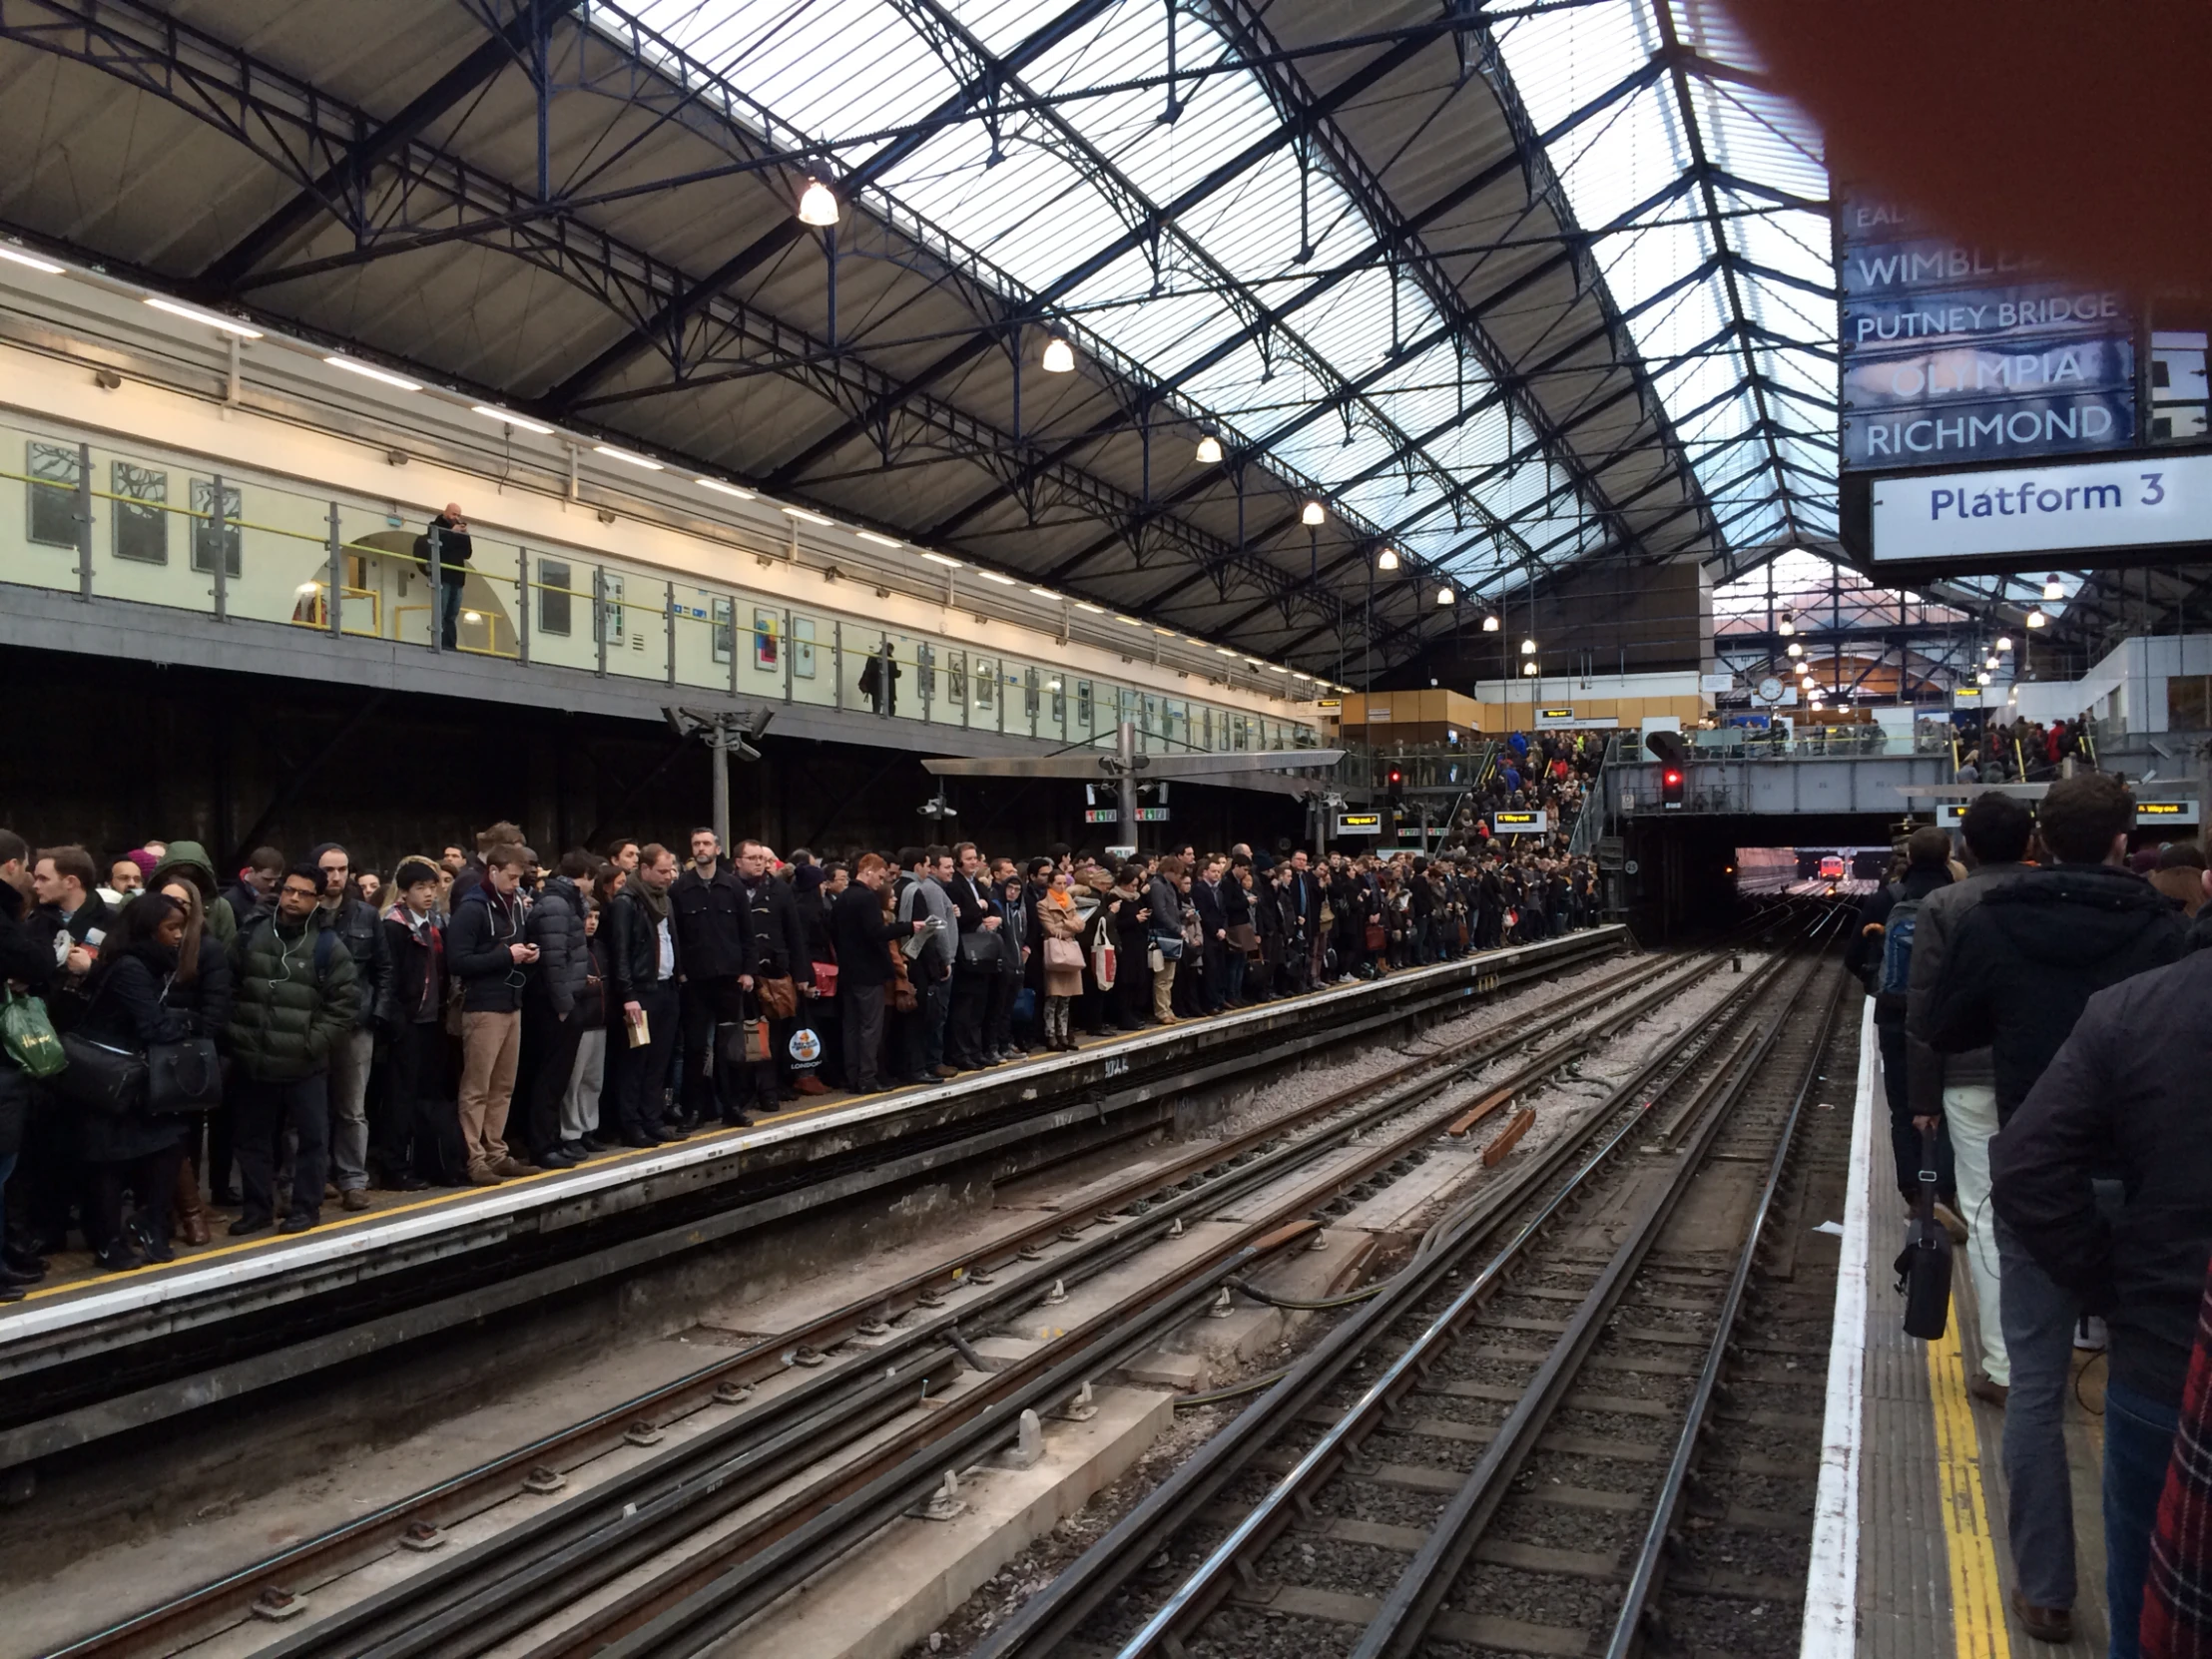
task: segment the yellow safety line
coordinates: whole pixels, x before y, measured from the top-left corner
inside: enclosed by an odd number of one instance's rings
[[[1933,1408],[1939,1508],[1948,1556],[1955,1659],[2011,1659],[2010,1637],[1983,1482],[1977,1431],[1965,1385],[1965,1370],[1958,1335],[1958,1314],[1954,1301],[1942,1338],[1926,1346]]]

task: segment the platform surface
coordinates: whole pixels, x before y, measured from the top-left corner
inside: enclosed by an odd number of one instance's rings
[[[2030,1639],[2009,1607],[2014,1578],[2005,1525],[2006,1488],[2000,1457],[2003,1409],[1972,1398],[1965,1385],[1978,1368],[1978,1310],[1962,1251],[1955,1259],[1952,1315],[1942,1339],[1929,1344],[1903,1334],[1904,1303],[1891,1266],[1906,1240],[1904,1213],[1895,1195],[1880,1054],[1869,1001],[1864,1012],[1849,1194],[1831,1361],[1821,1479],[1801,1659],[2094,1659],[2106,1651],[2100,1482],[2104,1358],[2077,1352],[2066,1424],[2076,1535],[2078,1593],[2072,1641],[2062,1646]]]

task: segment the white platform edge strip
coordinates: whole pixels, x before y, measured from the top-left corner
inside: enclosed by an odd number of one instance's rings
[[[291,1271],[365,1257],[385,1248],[535,1210],[570,1205],[593,1194],[685,1168],[738,1156],[751,1149],[902,1112],[975,1086],[963,1080],[811,1115],[746,1135],[678,1146],[667,1154],[575,1173],[556,1182],[530,1181],[468,1201],[443,1204],[381,1224],[304,1235],[298,1245],[240,1256],[177,1275],[136,1275],[121,1284],[0,1315],[0,1350],[12,1342]],[[1044,1077],[1084,1060],[1166,1044],[1189,1034],[1186,1026],[1158,1030],[1074,1057],[1041,1058],[992,1071],[990,1082],[1028,1075]],[[1387,982],[1398,984],[1465,971],[1472,963],[1502,964],[1543,946],[1526,944],[1392,974]],[[1270,1003],[1203,1022],[1215,1032],[1280,1014],[1282,1003]],[[1300,999],[1309,1005],[1358,995],[1375,981],[1351,986],[1333,986]],[[1601,935],[1618,925],[1589,929],[1587,936]]]
[[[1801,1643],[1801,1659],[1853,1659],[1857,1644],[1857,1582],[1860,1548],[1860,1502],[1866,1324],[1872,1262],[1869,1253],[1872,1153],[1880,1071],[1880,1051],[1873,1027],[1874,1002],[1870,997],[1864,1003],[1843,1238],[1840,1247],[1820,1469]]]

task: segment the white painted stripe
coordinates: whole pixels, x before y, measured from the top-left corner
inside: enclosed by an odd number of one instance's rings
[[[141,1273],[88,1294],[32,1302],[0,1317],[0,1346],[308,1268],[334,1269],[393,1248],[435,1239],[438,1235],[521,1217],[530,1231],[529,1212],[564,1207],[593,1194],[667,1174],[732,1159],[759,1148],[903,1114],[975,1089],[1027,1077],[1041,1082],[1075,1066],[1178,1042],[1191,1033],[1180,1025],[1089,1048],[1076,1055],[1055,1055],[994,1069],[985,1077],[961,1079],[766,1125],[756,1132],[673,1146],[666,1153],[487,1190],[480,1196],[430,1206],[380,1223],[341,1225],[271,1248],[249,1251],[178,1273]],[[1533,945],[1508,948],[1433,966],[1394,973],[1381,983],[1389,987],[1465,973],[1478,960],[1487,972],[1544,948]],[[1202,1022],[1210,1035],[1278,1017],[1286,1004],[1275,1002]],[[1376,981],[1311,992],[1299,1002],[1311,1006],[1373,995]],[[1589,930],[1592,937],[1625,930],[1613,925]]]
[[[1863,1014],[1845,1216],[1832,1330],[1821,1464],[1801,1644],[1801,1659],[1854,1659],[1857,1635],[1857,1582],[1860,1548],[1860,1473],[1864,1419],[1864,1380],[1867,1308],[1871,1275],[1870,1232],[1873,1132],[1880,1091],[1880,1053],[1873,1026],[1874,1002],[1868,998]]]

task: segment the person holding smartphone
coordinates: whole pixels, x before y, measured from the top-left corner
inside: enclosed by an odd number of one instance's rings
[[[458,1106],[470,1184],[492,1186],[502,1179],[537,1174],[539,1169],[513,1156],[503,1138],[518,1067],[522,998],[529,978],[525,970],[538,960],[539,950],[522,937],[523,910],[516,894],[536,855],[525,845],[507,842],[485,852],[485,876],[460,899],[446,930],[446,958],[462,992],[462,1069]]]

